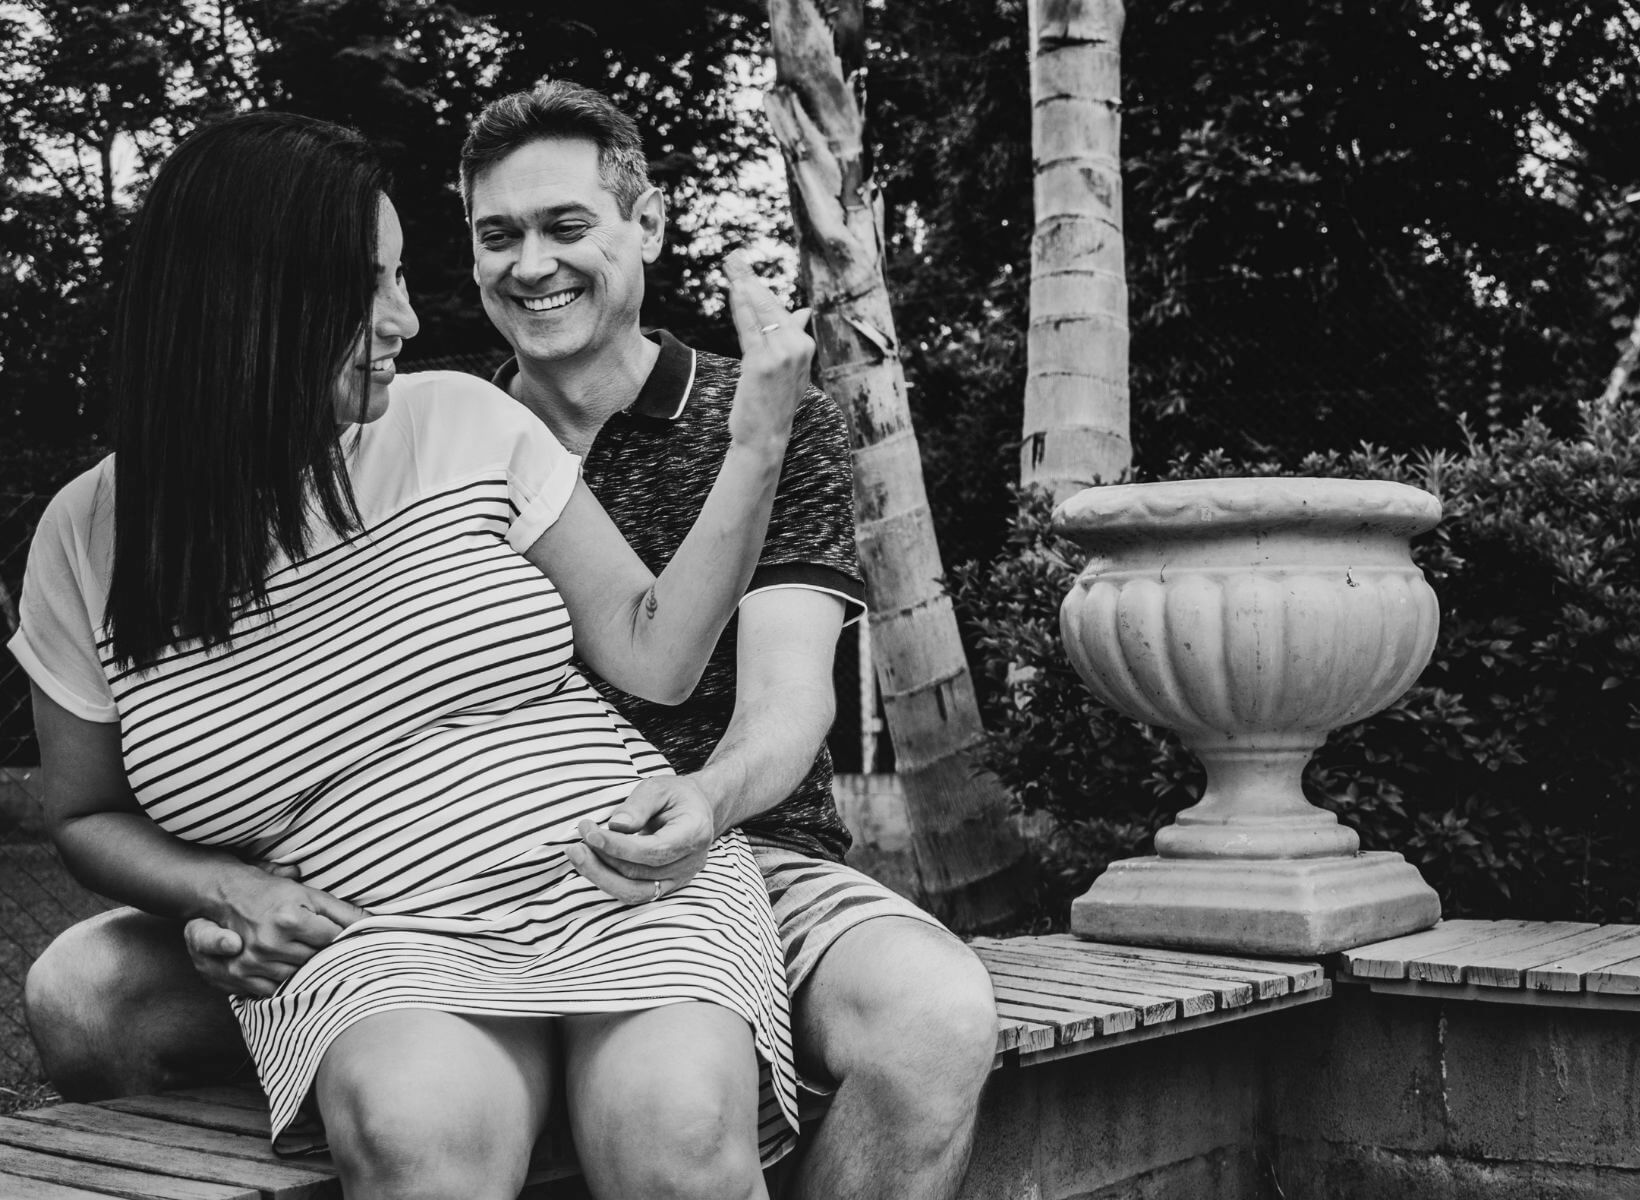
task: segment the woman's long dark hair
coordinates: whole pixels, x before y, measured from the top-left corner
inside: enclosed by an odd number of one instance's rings
[[[192,637],[211,645],[227,643],[236,606],[266,600],[266,576],[276,548],[294,560],[305,556],[315,515],[343,533],[359,527],[335,417],[338,382],[367,332],[374,292],[378,212],[386,181],[382,166],[362,136],[349,129],[298,116],[264,113],[231,118],[187,137],[159,172],[135,226],[116,314],[110,361],[117,455],[114,562],[107,616],[115,655],[122,664],[148,665],[167,646]],[[362,373],[347,371],[357,383],[361,415],[366,401]]]

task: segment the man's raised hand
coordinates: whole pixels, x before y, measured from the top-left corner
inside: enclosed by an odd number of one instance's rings
[[[755,274],[744,252],[737,250],[730,253],[723,266],[729,281],[729,306],[742,351],[741,373],[729,419],[730,435],[735,442],[754,447],[776,446],[783,451],[796,410],[808,383],[815,343],[806,330],[810,315],[808,308],[790,312]]]

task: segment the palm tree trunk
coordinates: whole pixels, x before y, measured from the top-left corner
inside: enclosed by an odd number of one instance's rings
[[[1035,222],[1020,479],[1022,484],[1047,486],[1057,502],[1097,482],[1115,482],[1130,465],[1127,302],[1123,240],[1120,161],[1120,38],[1124,13],[1121,0],[1030,0]]]
[[[984,733],[952,606],[942,586],[943,569],[928,507],[916,437],[912,428],[884,273],[880,200],[863,159],[862,115],[836,52],[833,31],[812,0],[770,0],[769,12],[778,78],[764,105],[787,162],[803,268],[813,307],[821,384],[848,418],[854,455],[857,537],[872,615],[874,657],[904,793],[926,904],[947,923],[961,930],[994,929],[1018,922],[1028,908],[1032,866],[1007,820],[1008,800],[999,780],[978,768],[977,755]]]

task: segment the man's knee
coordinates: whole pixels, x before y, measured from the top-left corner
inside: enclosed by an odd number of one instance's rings
[[[67,1099],[91,1100],[228,1077],[244,1058],[225,1000],[197,979],[181,945],[178,926],[128,909],[101,914],[69,928],[57,937],[31,967],[23,990],[27,1020],[48,1077]]]
[[[862,1084],[884,1094],[884,1107],[944,1123],[967,1124],[994,1059],[997,1021],[990,976],[975,955],[952,935],[919,923],[887,918],[859,926],[821,959],[814,976],[796,1000],[796,1022],[811,1064],[843,1084]]]

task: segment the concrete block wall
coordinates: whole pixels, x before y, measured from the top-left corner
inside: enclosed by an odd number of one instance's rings
[[[1245,1030],[1227,1026],[1062,1059],[1023,1069],[1007,1068],[995,1071],[983,1099],[979,1133],[961,1200],[1260,1200],[1264,1195],[1259,1161],[1261,1090],[1258,1037],[1250,1022]]]
[[[1294,1010],[1282,1040],[1288,1050],[1267,1074],[1266,1138],[1276,1177],[1286,1195],[1362,1200],[1428,1196],[1461,1200],[1615,1200],[1640,1196],[1640,1005],[1633,1013],[1379,996],[1362,987],[1343,985],[1319,1011]]]
[[[980,1130],[963,1200],[1617,1200],[1640,1199],[1640,1014],[1377,996],[1355,985],[1339,985],[1330,1001],[1147,1042],[995,1073],[983,1103]]]

